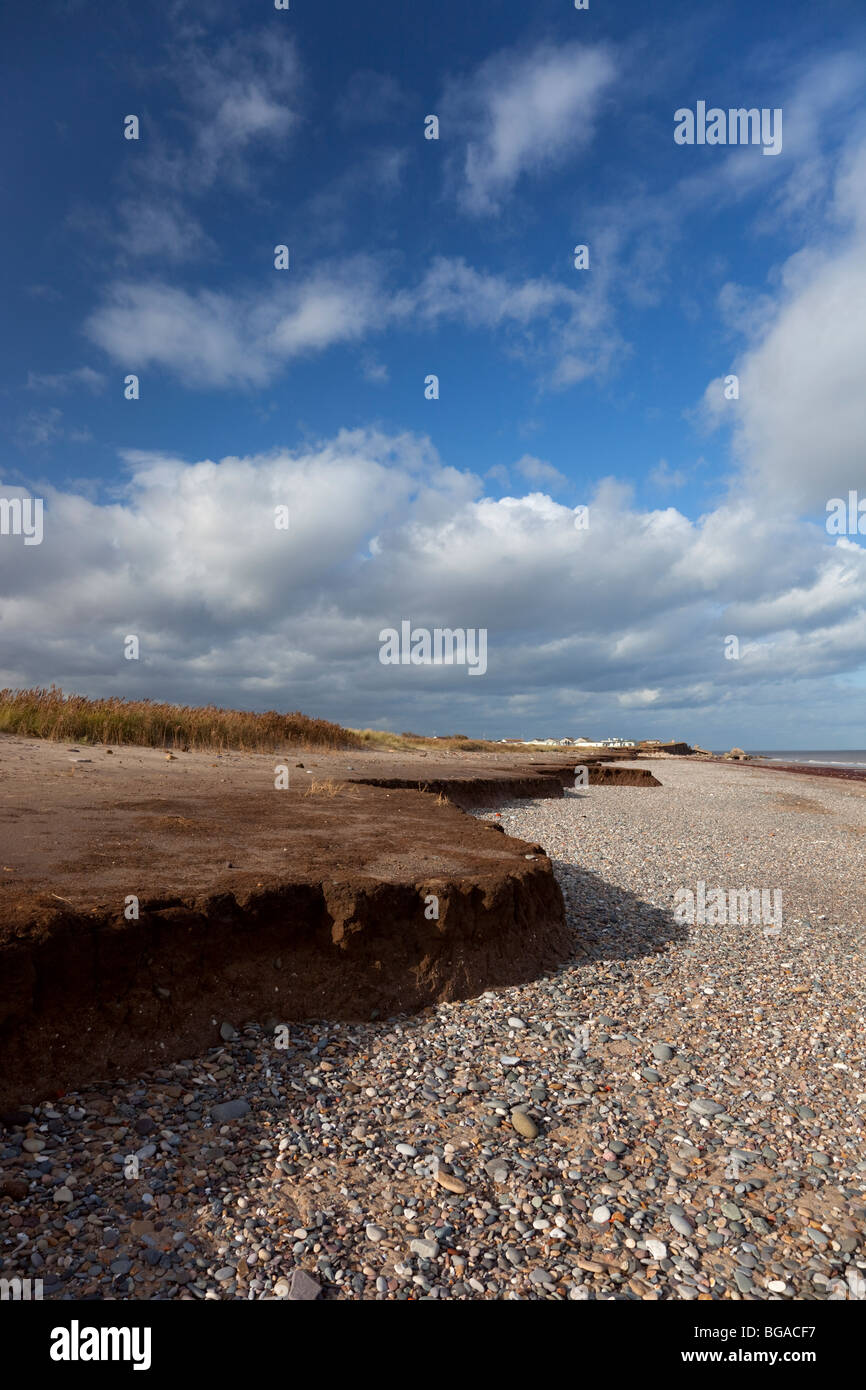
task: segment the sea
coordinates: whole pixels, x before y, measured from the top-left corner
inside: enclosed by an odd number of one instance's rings
[[[842,768],[851,767],[866,771],[866,750],[779,750],[751,749],[746,751],[755,759],[768,763],[779,762],[779,763],[813,765]]]

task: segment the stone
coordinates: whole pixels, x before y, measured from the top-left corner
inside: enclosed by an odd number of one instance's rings
[[[691,1237],[694,1232],[694,1225],[680,1208],[673,1208],[668,1214],[668,1218],[672,1227],[681,1235],[687,1237]]]
[[[600,1205],[593,1210],[592,1215],[592,1220],[597,1224],[604,1224],[610,1221],[611,1215],[610,1208],[605,1205]]]
[[[505,1160],[497,1157],[487,1161],[485,1164],[485,1170],[497,1185],[502,1185],[508,1180],[508,1166]]]
[[[293,1301],[315,1301],[321,1295],[321,1288],[314,1278],[301,1268],[295,1268],[291,1275],[288,1292],[288,1300]]]
[[[654,1059],[661,1061],[669,1061],[675,1056],[675,1049],[667,1044],[658,1042],[654,1044],[652,1049]]]
[[[366,1235],[368,1240],[374,1243],[377,1243],[384,1239],[386,1234],[385,1230],[376,1224],[370,1223],[366,1225]]]
[[[719,1104],[704,1097],[699,1097],[689,1103],[689,1109],[699,1114],[707,1116],[713,1116],[724,1113],[724,1107]]]
[[[226,1041],[235,1040],[238,1036],[238,1032],[230,1022],[224,1021],[220,1026],[219,1032],[222,1039]]]
[[[409,1244],[410,1251],[421,1258],[428,1259],[433,1259],[437,1257],[439,1253],[439,1245],[437,1241],[429,1239],[413,1239]]]
[[[437,1170],[436,1179],[439,1185],[455,1194],[464,1194],[467,1190],[467,1185],[461,1179],[441,1168]]]
[[[250,1111],[249,1104],[242,1098],[221,1103],[213,1107],[210,1112],[212,1119],[218,1123],[241,1118],[247,1115]]]
[[[531,1140],[536,1138],[539,1132],[538,1128],[532,1119],[521,1110],[513,1110],[511,1116],[511,1122],[513,1127],[517,1133],[526,1138]]]
[[[663,1241],[653,1238],[646,1238],[645,1243],[647,1250],[654,1259],[658,1261],[667,1258],[667,1248]]]

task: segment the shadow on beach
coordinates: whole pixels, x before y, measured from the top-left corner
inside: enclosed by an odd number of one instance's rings
[[[553,859],[552,863],[565,900],[568,924],[575,938],[575,955],[569,965],[585,960],[629,960],[650,955],[664,954],[670,943],[683,943],[688,939],[689,927],[675,921],[671,912],[653,906],[629,891],[611,884],[593,872],[577,867],[572,862]]]

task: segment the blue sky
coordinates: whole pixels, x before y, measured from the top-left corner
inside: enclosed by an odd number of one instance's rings
[[[0,535],[0,683],[304,711],[356,724],[482,734],[681,736],[715,746],[862,747],[866,585],[862,533],[827,535],[826,501],[866,487],[866,302],[866,18],[859,3],[603,4],[579,12],[566,0],[425,6],[253,2],[110,6],[65,0],[3,16],[5,149],[1,271],[7,327],[0,350],[1,496],[44,497],[45,535],[39,547]],[[377,634],[405,619],[419,625],[488,629],[488,672],[476,680],[462,668],[383,667]],[[782,110],[783,149],[674,143],[674,112],[698,105]],[[289,533],[275,534],[270,514],[279,502],[291,509]],[[126,373],[140,377],[140,400],[123,399]],[[140,660],[122,657],[128,633],[141,636]],[[274,270],[275,245],[290,247],[291,269]],[[138,115],[140,139],[122,138],[126,115]],[[589,505],[590,528],[575,530],[573,508]],[[589,269],[574,269],[573,247],[589,246]],[[725,400],[724,378],[737,374],[740,399]],[[423,138],[427,115],[439,116],[439,140]],[[439,400],[423,395],[429,373],[439,376]]]

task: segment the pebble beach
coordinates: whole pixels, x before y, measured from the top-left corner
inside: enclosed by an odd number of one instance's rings
[[[853,1300],[866,1298],[866,1078],[863,1025],[866,906],[866,784],[672,759],[651,763],[661,788],[591,787],[556,800],[516,801],[478,814],[548,851],[563,893],[575,942],[571,960],[545,978],[413,1015],[361,1024],[307,1023],[274,1035],[272,1020],[221,1019],[223,1043],[205,1055],[6,1116],[0,1135],[0,1276],[42,1279],[45,1298],[372,1300]],[[698,885],[781,891],[782,922],[681,922],[674,918],[675,893]]]

